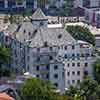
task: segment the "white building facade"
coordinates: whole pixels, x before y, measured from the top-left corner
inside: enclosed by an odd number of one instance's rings
[[[24,44],[26,44],[26,40],[27,41],[29,48],[25,49],[25,66],[27,71],[39,78],[46,80],[48,80],[57,87],[57,89],[61,90],[61,92],[64,92],[65,88],[67,88],[71,85],[75,85],[83,80],[84,75],[88,75],[92,76],[92,65],[95,60],[95,58],[93,55],[93,50],[91,46],[89,46],[89,44],[76,41],[63,27],[53,27],[49,25],[48,24],[48,20],[41,10],[42,9],[37,9],[35,13],[32,15],[31,19],[25,21],[18,25],[14,25],[16,26],[15,28],[13,24],[12,27],[14,31],[11,29],[6,30],[7,33],[11,35],[16,37],[17,40]],[[16,34],[13,33],[17,32],[16,33]]]

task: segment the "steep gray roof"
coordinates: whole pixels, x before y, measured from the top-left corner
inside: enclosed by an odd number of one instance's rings
[[[56,45],[56,46],[65,45],[69,43],[75,43],[76,40],[64,29],[60,28],[47,28],[49,27],[37,29],[35,28],[34,27],[31,22],[23,22],[20,27],[18,31],[18,28],[18,25],[17,27],[13,27],[14,25],[10,28],[15,28],[12,30],[17,30],[17,31],[15,31],[16,33],[16,37],[20,42],[24,42],[24,40],[31,40],[31,42],[30,46],[33,47],[39,46],[40,47],[44,45],[44,42],[48,42],[46,43],[51,46]],[[10,35],[10,32],[9,33]]]
[[[43,20],[47,19],[45,15],[39,7],[32,16],[32,18],[30,19],[35,20]]]

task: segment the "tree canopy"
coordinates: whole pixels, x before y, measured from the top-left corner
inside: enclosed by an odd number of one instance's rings
[[[95,38],[93,34],[92,36],[92,33],[90,31],[87,27],[83,26],[76,25],[76,26],[71,25],[70,27],[70,25],[66,27],[66,30],[77,40],[82,40],[94,45],[95,45]]]
[[[11,58],[10,49],[2,46],[0,46],[0,77],[5,76],[10,76],[11,74],[11,68],[10,70],[8,66],[11,60]]]
[[[34,97],[34,100],[59,100],[57,94],[54,90],[54,88],[48,81],[44,81],[36,78],[32,78],[27,80],[22,84],[22,85],[20,90],[21,96],[23,100],[33,100]]]
[[[100,59],[99,59],[96,61],[95,62],[93,65],[93,72],[95,80],[100,84]]]
[[[73,97],[74,97],[75,100],[100,100],[100,85],[96,82],[98,81],[96,81],[91,78],[86,78],[77,86],[79,87],[73,87],[73,86],[68,89],[70,90],[66,91],[67,96],[68,94],[71,95]]]

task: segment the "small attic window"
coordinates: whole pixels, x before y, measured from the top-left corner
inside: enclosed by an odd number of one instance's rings
[[[58,37],[58,39],[61,39],[62,38],[62,34],[59,34]]]

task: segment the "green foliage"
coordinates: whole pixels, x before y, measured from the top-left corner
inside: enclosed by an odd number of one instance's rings
[[[80,94],[82,98],[82,100],[84,100],[84,98],[87,100],[100,100],[100,87],[96,81],[92,79],[85,79],[80,85]]]
[[[0,77],[5,76],[11,76],[11,72],[12,74],[11,69],[8,68],[8,64],[10,63],[11,59],[10,49],[5,47],[0,46]]]
[[[9,18],[9,20],[11,24],[16,23],[17,23],[17,24],[23,20],[22,16],[18,15],[11,15]]]
[[[4,18],[4,23],[8,23],[9,21],[9,16],[6,15]]]
[[[0,46],[0,65],[4,64],[8,64],[11,58],[10,51],[10,50],[11,49],[7,48]]]
[[[96,81],[92,79],[87,77],[87,78],[84,79],[78,86],[79,87],[70,87],[68,91],[66,91],[66,95],[70,95],[75,98],[73,99],[75,100],[100,100],[100,87],[97,82],[98,81]]]
[[[100,59],[98,59],[93,65],[93,73],[96,81],[100,84]]]
[[[95,45],[95,38],[87,27],[83,26],[78,26],[80,25],[72,26],[74,25],[70,26],[67,26],[66,30],[77,40],[82,40],[90,43],[91,44]]]
[[[24,100],[34,100],[32,99],[37,100],[59,100],[58,97],[59,97],[57,93],[55,91],[54,93],[54,88],[49,82],[45,81],[35,78],[31,78],[31,79],[26,80],[21,87],[20,92],[21,96],[23,99]]]
[[[2,66],[4,67],[0,67],[0,77],[3,77],[1,76],[6,77],[4,76],[8,77],[11,76],[11,72],[12,73],[10,69],[6,67]]]

